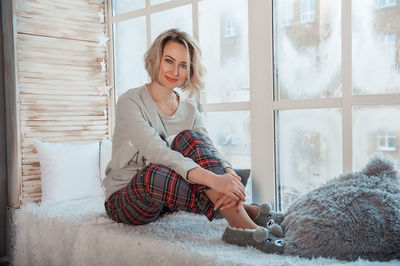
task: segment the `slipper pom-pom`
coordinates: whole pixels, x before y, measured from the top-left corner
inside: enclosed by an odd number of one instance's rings
[[[260,243],[266,241],[268,238],[269,234],[268,230],[262,227],[259,227],[253,234],[253,239],[258,243]]]
[[[271,204],[267,202],[263,202],[265,203],[260,204],[259,208],[260,214],[264,215],[268,215],[271,212],[272,208]]]

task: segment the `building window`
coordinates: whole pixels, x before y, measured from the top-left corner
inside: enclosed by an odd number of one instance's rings
[[[311,22],[315,20],[315,0],[302,0],[301,3],[301,22],[303,23],[307,22]]]
[[[225,33],[224,38],[236,37],[236,28],[234,22],[234,21],[231,16],[227,16],[225,20]]]
[[[280,14],[281,18],[281,26],[286,26],[293,25],[294,19],[293,21],[294,13],[294,5],[293,0],[287,0],[289,1],[285,1],[279,2],[280,6],[279,12],[281,12],[282,13],[277,15],[279,16]]]
[[[388,34],[384,35],[381,35],[378,37],[378,41],[383,51],[383,55],[390,63],[391,61],[391,70],[394,71],[396,70],[396,34]]]
[[[377,150],[382,151],[396,151],[396,145],[395,143],[396,137],[392,135],[378,135],[378,145]]]
[[[397,0],[377,0],[377,6],[378,8],[382,8],[386,7],[395,6],[397,4]]]

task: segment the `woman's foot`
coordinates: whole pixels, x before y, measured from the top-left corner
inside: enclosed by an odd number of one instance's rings
[[[283,243],[283,239],[273,235],[269,230],[263,227],[259,227],[258,229],[254,230],[237,229],[228,226],[225,231],[222,237],[222,240],[230,244],[234,244],[240,246],[251,246],[260,250],[266,253],[273,253],[282,254],[284,248]]]
[[[245,209],[249,216],[254,222],[255,223],[260,226],[267,227],[275,223],[275,224],[279,224],[283,221],[284,217],[282,213],[273,211],[271,205],[268,203],[263,203],[259,205],[255,204],[249,205],[244,205]]]

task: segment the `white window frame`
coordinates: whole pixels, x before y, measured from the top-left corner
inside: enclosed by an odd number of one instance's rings
[[[342,108],[342,130],[343,172],[352,171],[353,160],[352,137],[352,108],[355,106],[396,105],[400,104],[400,94],[364,95],[352,95],[352,88],[352,0],[341,0],[341,9],[342,79],[342,98],[330,98],[276,101],[274,97],[273,38],[273,7],[272,0],[257,1],[253,0],[248,0],[249,36],[249,67],[250,101],[246,102],[218,103],[206,103],[202,100],[198,99],[204,112],[250,111],[251,143],[252,193],[254,202],[268,201],[276,203],[278,191],[275,175],[275,142],[274,115],[276,111],[285,110],[329,108]],[[147,47],[151,45],[151,14],[192,3],[193,33],[194,38],[199,39],[198,14],[198,0],[173,0],[158,5],[150,6],[150,0],[146,0],[146,7],[110,18],[109,22],[114,23],[141,16],[146,16]],[[111,0],[107,0],[108,5],[111,9]],[[112,31],[109,38],[112,39]]]

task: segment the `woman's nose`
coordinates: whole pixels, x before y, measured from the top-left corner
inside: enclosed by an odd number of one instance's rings
[[[174,65],[173,68],[173,74],[174,76],[178,76],[179,74],[179,65]]]

